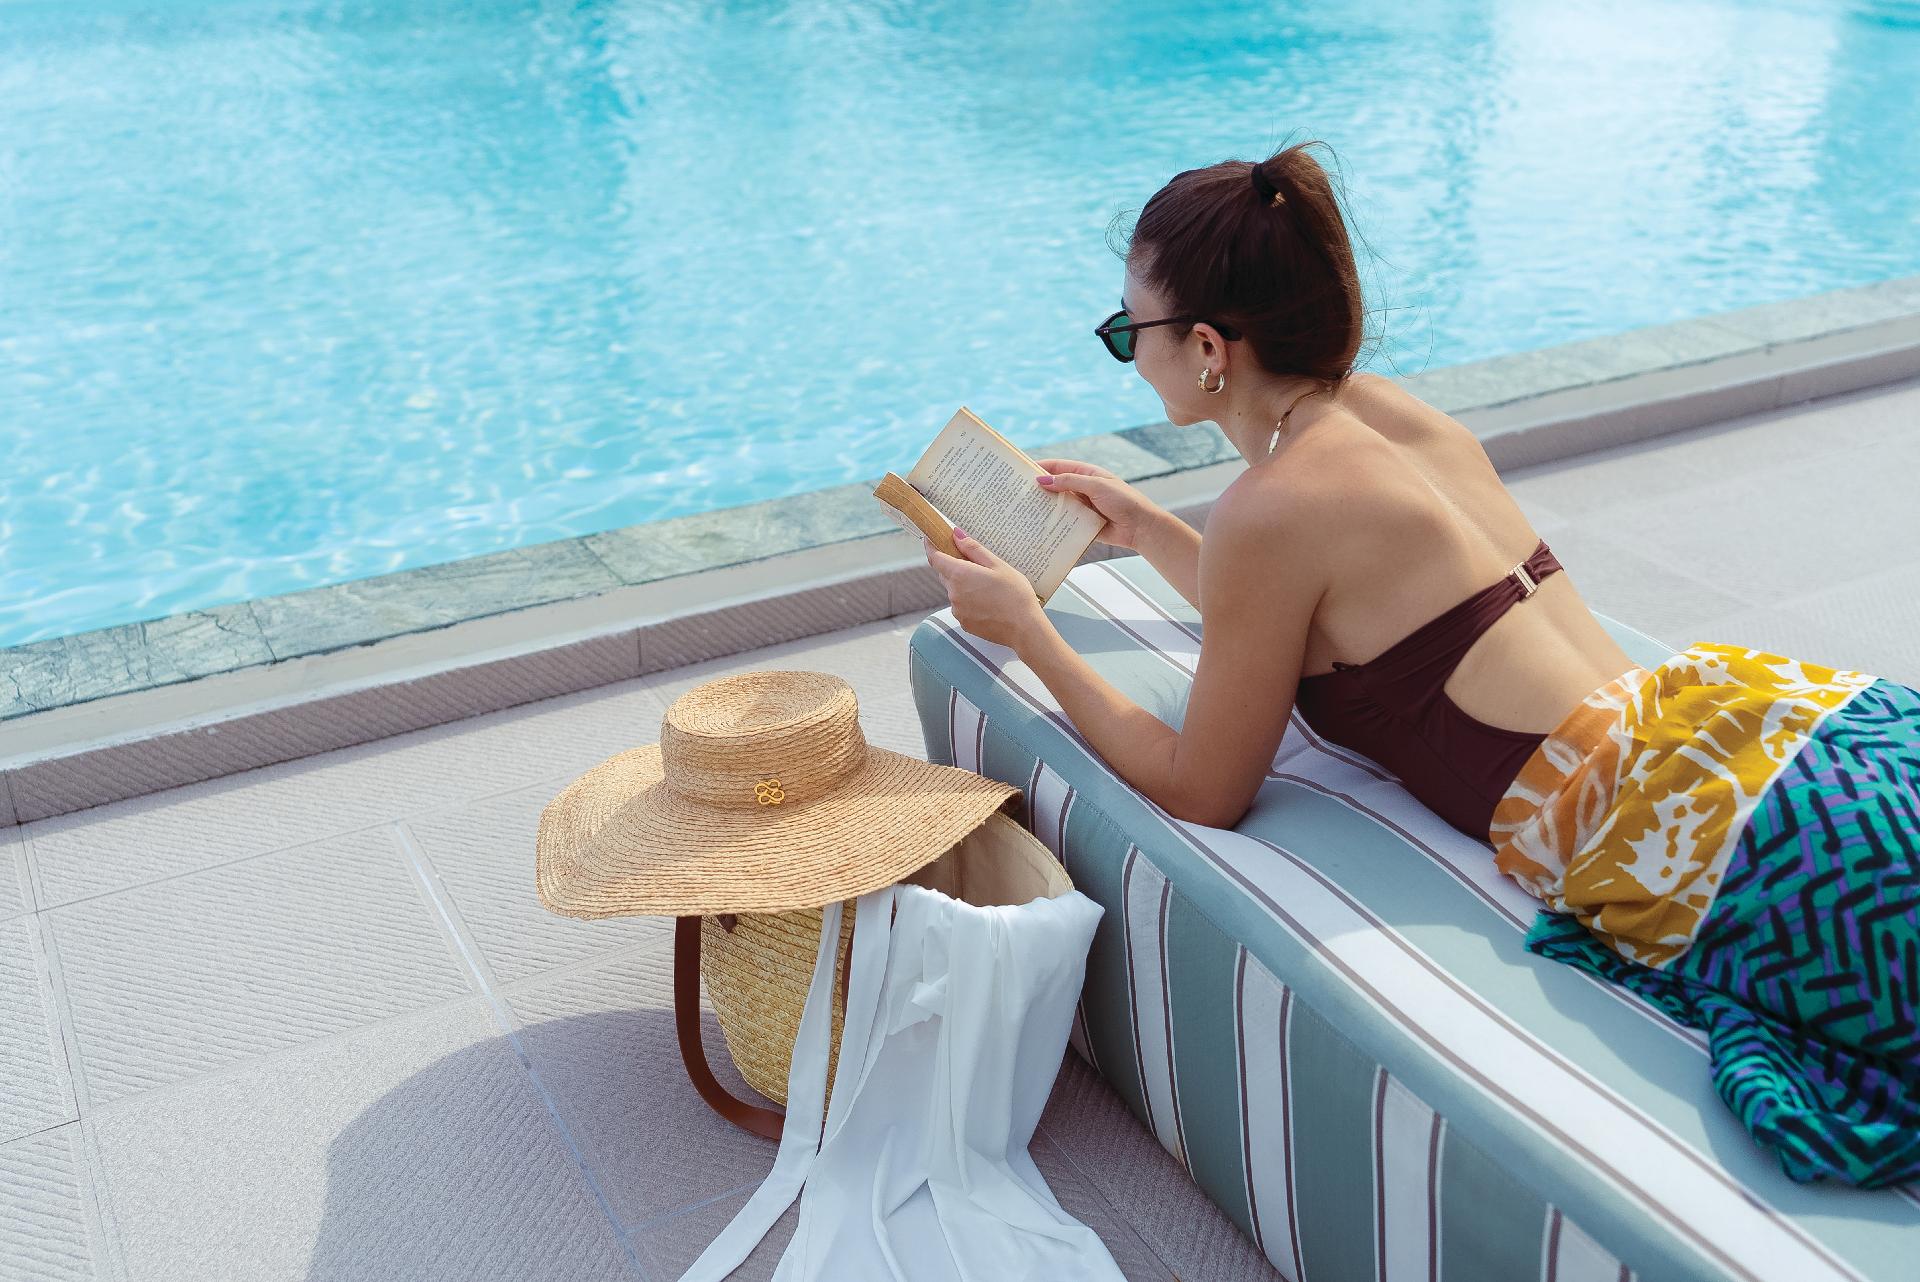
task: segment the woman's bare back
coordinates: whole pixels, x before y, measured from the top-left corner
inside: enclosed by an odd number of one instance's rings
[[[1287,482],[1339,487],[1340,510],[1353,516],[1327,531],[1322,549],[1330,584],[1310,625],[1302,675],[1330,672],[1334,661],[1364,664],[1433,618],[1497,580],[1532,553],[1539,538],[1500,480],[1477,439],[1462,425],[1382,377],[1362,373],[1351,380],[1337,403],[1348,412],[1315,423],[1315,433],[1272,464],[1287,471]],[[1530,733],[1550,732],[1592,691],[1635,665],[1605,631],[1575,587],[1576,566],[1542,578],[1537,592],[1511,606],[1468,650],[1442,689],[1463,712],[1492,726]]]

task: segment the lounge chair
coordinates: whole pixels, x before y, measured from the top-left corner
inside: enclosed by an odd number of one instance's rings
[[[1104,906],[1070,1043],[1286,1278],[1330,1282],[1676,1279],[1905,1279],[1920,1276],[1920,1190],[1794,1184],[1748,1135],[1710,1086],[1704,1038],[1620,990],[1521,948],[1538,903],[1493,868],[1490,849],[1445,824],[1368,759],[1316,738],[1297,712],[1253,807],[1232,830],[1178,822],[1120,779],[1079,737],[1042,684],[1011,652],[959,630],[949,608],[929,616],[910,638],[910,675],[930,759],[979,771],[1025,789],[1025,823],[1063,860],[1074,883]],[[1129,697],[1178,727],[1199,648],[1199,614],[1139,556],[1081,564],[1047,608],[1069,644]],[[1601,622],[1635,661],[1651,667],[1675,650],[1602,615]]]

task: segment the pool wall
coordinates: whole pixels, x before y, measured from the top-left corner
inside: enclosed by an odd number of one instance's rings
[[[946,603],[946,596],[915,541],[880,513],[867,481],[278,596],[0,649],[0,826],[22,823]],[[1910,277],[1436,370],[1398,381],[1470,427],[1503,472],[1920,374],[1920,277]],[[1045,452],[1105,465],[1196,526],[1244,464],[1216,427],[1157,424],[1054,443]],[[656,740],[657,726],[635,726],[635,744]],[[1097,544],[1086,559],[1112,554]]]

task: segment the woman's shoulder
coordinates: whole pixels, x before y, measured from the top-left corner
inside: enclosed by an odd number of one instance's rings
[[[1338,437],[1330,435],[1294,456],[1247,469],[1227,486],[1214,505],[1223,525],[1274,537],[1285,536],[1286,546],[1275,550],[1289,561],[1310,554],[1329,564],[1357,551],[1403,545],[1407,539],[1428,536],[1437,511],[1430,492],[1403,451],[1407,448],[1349,409],[1352,420]],[[1215,514],[1207,517],[1210,530]]]
[[[1316,501],[1319,485],[1308,469],[1286,466],[1291,460],[1274,460],[1244,469],[1227,484],[1215,500],[1207,517],[1208,529],[1215,528],[1216,518],[1222,525],[1271,529],[1282,525],[1305,505]]]
[[[1252,553],[1292,564],[1322,560],[1344,524],[1365,518],[1371,500],[1355,492],[1355,486],[1341,481],[1337,471],[1303,459],[1289,459],[1249,468],[1226,485],[1206,517],[1202,544],[1238,544]],[[1295,461],[1301,466],[1284,466]]]

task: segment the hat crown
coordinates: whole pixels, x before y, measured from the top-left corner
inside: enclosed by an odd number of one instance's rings
[[[768,804],[801,804],[829,793],[866,763],[867,743],[859,723],[857,697],[846,680],[827,673],[800,671],[748,671],[719,678],[685,692],[668,709],[662,721],[661,744],[663,780],[676,793],[709,805],[743,809]]]

